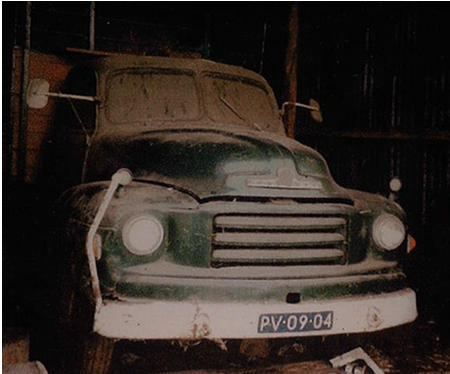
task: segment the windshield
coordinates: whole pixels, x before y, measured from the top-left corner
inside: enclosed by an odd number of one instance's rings
[[[114,123],[143,122],[156,119],[167,120],[180,120],[195,119],[200,115],[199,102],[194,77],[192,73],[184,71],[174,71],[154,70],[150,71],[130,70],[115,74],[108,80],[106,113],[109,120]]]
[[[277,132],[279,128],[280,121],[271,104],[270,98],[265,88],[261,83],[241,77],[218,74],[211,74],[206,77],[205,90],[205,101],[207,113],[210,118],[217,122],[241,125],[254,129]]]
[[[174,121],[179,120],[186,121],[199,119],[202,115],[203,107],[208,118],[217,123],[244,126],[253,130],[279,132],[283,127],[277,112],[272,105],[271,97],[262,83],[255,80],[239,76],[214,73],[209,73],[203,77],[203,86],[197,85],[197,77],[193,71],[187,70],[163,69],[128,69],[113,73],[107,81],[105,109],[108,120],[115,124],[126,124],[148,122],[153,120]],[[204,97],[204,106],[200,105],[200,96]],[[203,90],[202,95],[197,91],[200,86]]]

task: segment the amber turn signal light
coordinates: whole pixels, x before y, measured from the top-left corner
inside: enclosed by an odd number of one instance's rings
[[[408,234],[407,239],[407,253],[409,253],[413,251],[417,244],[416,240],[412,236]]]

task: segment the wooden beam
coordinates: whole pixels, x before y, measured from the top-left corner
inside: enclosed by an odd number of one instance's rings
[[[95,49],[95,1],[91,1],[90,4],[90,15],[89,34],[89,49],[92,51],[96,50]]]
[[[289,20],[288,32],[289,32],[286,55],[286,101],[297,102],[297,80],[298,58],[297,48],[298,46],[298,34],[299,30],[298,15],[298,8],[297,3],[293,3],[291,9]],[[287,108],[284,118],[287,128],[287,135],[291,138],[295,138],[296,109],[293,105]]]
[[[18,180],[21,182],[25,181],[27,162],[27,134],[28,112],[28,107],[26,103],[27,95],[27,89],[29,82],[29,68],[30,70],[29,58],[31,47],[31,20],[32,5],[31,1],[27,1],[26,4],[25,27],[25,38],[22,59],[21,93],[20,112],[20,117],[18,139],[17,171]]]
[[[101,57],[116,56],[146,56],[142,54],[136,54],[130,53],[122,53],[103,51],[84,49],[80,48],[68,47],[67,46],[66,51],[71,53],[84,54],[88,55]],[[169,57],[179,58],[192,59],[198,59],[203,58],[201,54],[197,52],[183,52],[171,51],[169,53]]]
[[[66,51],[73,53],[86,54],[96,56],[104,56],[102,57],[109,56],[129,56],[132,54],[126,54],[111,52],[99,51],[87,49],[68,47],[67,46]]]

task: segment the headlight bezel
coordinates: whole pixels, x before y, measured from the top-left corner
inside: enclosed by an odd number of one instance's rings
[[[124,246],[131,254],[142,257],[143,256],[151,256],[156,253],[163,243],[166,234],[164,226],[160,220],[153,215],[147,214],[141,214],[129,218],[122,227],[121,234],[122,241]]]
[[[372,239],[378,249],[383,251],[390,252],[399,249],[405,241],[406,235],[406,227],[403,221],[397,216],[391,213],[382,213],[375,218],[372,224]]]

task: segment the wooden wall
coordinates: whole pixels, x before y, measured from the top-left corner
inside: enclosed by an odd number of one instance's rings
[[[24,116],[21,110],[21,105],[27,105],[22,102],[23,51],[17,47],[14,51],[14,55],[11,103],[12,135],[11,160],[11,175],[14,180],[21,175],[26,183],[35,183],[41,173],[43,164],[43,153],[49,138],[57,104],[57,100],[50,98],[46,107],[42,109],[34,109],[27,107]],[[36,52],[31,52],[29,56],[29,81],[36,78],[45,78],[50,84],[50,91],[55,92],[60,92],[71,66],[66,61],[53,55]],[[23,132],[21,135],[21,121],[24,121]]]

